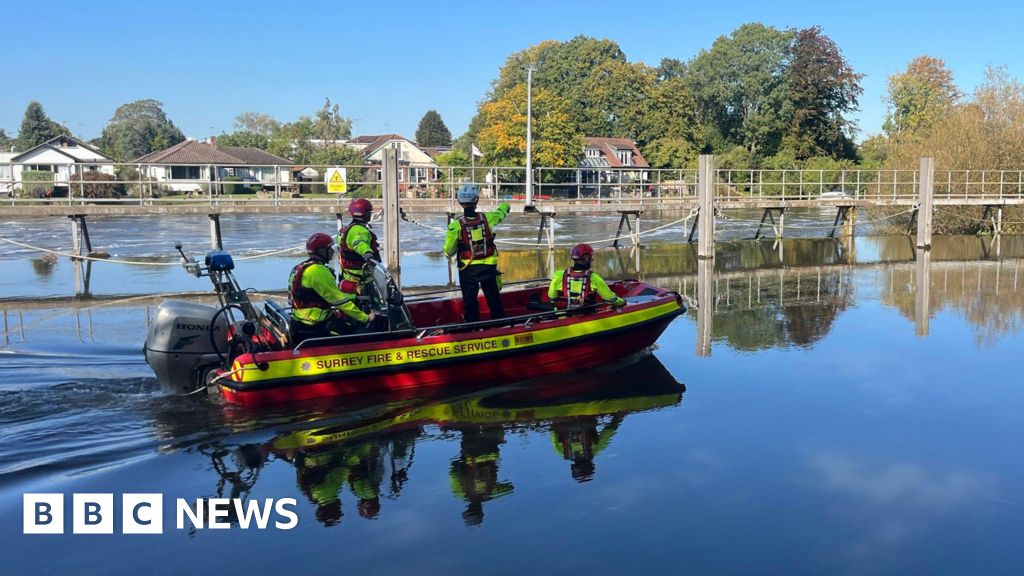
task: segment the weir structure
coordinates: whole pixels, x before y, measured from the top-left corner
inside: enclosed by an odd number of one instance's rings
[[[836,211],[827,237],[849,237],[854,235],[860,208],[904,209],[912,215],[907,234],[915,233],[915,246],[926,251],[932,244],[933,212],[949,206],[973,206],[983,211],[977,221],[997,237],[1002,233],[1004,207],[1024,205],[1024,170],[964,170],[937,172],[933,158],[921,158],[918,170],[752,170],[716,169],[714,155],[699,156],[697,170],[619,168],[589,179],[580,176],[585,169],[535,168],[535,178],[524,179],[523,169],[506,167],[437,168],[425,186],[402,181],[409,172],[395,148],[386,148],[380,165],[341,167],[362,177],[347,182],[349,193],[375,197],[383,219],[384,261],[396,278],[401,278],[399,219],[405,213],[456,213],[455,193],[459,184],[477,184],[483,192],[480,209],[490,209],[505,200],[518,212],[537,216],[537,247],[552,250],[557,246],[554,229],[556,215],[589,214],[617,214],[621,217],[615,237],[605,240],[617,248],[621,240],[629,240],[634,249],[641,244],[640,214],[691,214],[681,220],[683,231],[691,219],[688,240],[697,243],[697,257],[714,260],[716,219],[733,210],[762,210],[753,238],[760,240],[769,227],[776,242],[786,235],[786,211],[794,207]],[[337,216],[340,227],[350,197],[324,194],[305,197],[292,191],[295,183],[276,181],[245,183],[263,186],[260,194],[223,194],[224,182],[202,181],[206,194],[156,194],[158,186],[138,175],[138,180],[110,181],[131,191],[132,195],[109,198],[88,197],[84,184],[70,185],[66,198],[30,198],[13,195],[0,201],[0,215],[7,217],[56,216],[70,220],[73,255],[94,254],[86,220],[89,216],[208,215],[211,249],[224,247],[220,219],[236,215],[320,214]],[[488,176],[483,182],[472,182],[477,171]],[[141,174],[140,166],[126,165],[131,174]],[[322,184],[301,184],[299,190]]]

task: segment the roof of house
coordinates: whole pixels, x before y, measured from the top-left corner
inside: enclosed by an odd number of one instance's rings
[[[440,154],[444,154],[452,151],[454,147],[450,146],[437,146],[435,147],[420,147],[420,149],[432,158],[436,160],[436,159]]]
[[[631,150],[633,163],[628,166],[633,166],[643,168],[649,168],[650,166],[637,147],[635,141],[629,138],[584,137],[584,142],[585,148],[595,148],[601,151],[602,157],[606,159],[610,167],[627,167],[618,158],[617,151],[622,149]]]
[[[384,135],[360,137],[361,138],[374,138],[366,147],[361,150],[364,156],[369,156],[388,143],[395,140],[399,140],[407,142],[411,145],[415,146],[415,143],[408,139],[398,134],[386,134]]]
[[[231,147],[221,147],[211,144],[194,140],[186,140],[164,150],[153,152],[136,159],[135,163],[160,164],[207,164],[230,165],[257,165],[261,166],[280,165],[291,165],[292,161],[255,148]]]
[[[363,135],[350,139],[349,142],[351,144],[369,144],[375,141],[379,136],[373,135]]]
[[[75,162],[93,162],[112,163],[113,159],[105,155],[96,148],[88,144],[66,135],[62,135],[50,139],[23,152],[17,153],[9,160],[13,163],[17,162],[21,157],[29,155],[43,148],[48,148],[54,150]]]

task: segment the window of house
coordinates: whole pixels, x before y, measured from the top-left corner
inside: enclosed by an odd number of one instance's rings
[[[91,165],[87,167],[90,172],[94,172],[98,170],[98,166],[96,165]]]
[[[587,148],[585,152],[587,158],[599,158],[601,155],[600,150],[595,148]]]
[[[25,169],[32,171],[42,171],[57,172],[57,168],[53,165],[28,165]]]
[[[235,169],[231,167],[225,167],[224,170],[224,174],[227,176],[235,176]]]
[[[170,179],[175,180],[198,180],[200,177],[200,167],[196,166],[172,166]]]
[[[631,150],[625,149],[618,149],[617,152],[617,157],[620,162],[625,165],[631,165]]]

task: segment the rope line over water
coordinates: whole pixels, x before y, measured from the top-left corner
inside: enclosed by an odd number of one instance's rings
[[[682,224],[698,216],[698,209],[694,207],[688,215],[683,218],[646,230],[636,233],[591,240],[582,240],[578,242],[558,242],[550,244],[539,244],[535,242],[503,239],[496,239],[494,242],[509,245],[535,247],[539,245],[566,247],[570,247],[582,242],[593,244],[611,243],[622,240],[627,240],[652,234],[665,229]],[[2,236],[0,236],[0,241],[38,252],[85,261],[129,265],[167,267],[181,265],[179,260],[165,262],[96,257],[79,255],[59,250],[55,250],[33,245]],[[234,258],[239,261],[263,258],[292,252],[301,254],[304,250],[304,245],[298,245]],[[888,220],[913,212],[912,208],[894,214],[871,220],[859,221],[858,225],[871,224]],[[405,221],[416,226],[443,234],[448,231],[444,228],[430,225],[402,216]],[[811,225],[791,224],[785,227],[791,229],[820,230],[833,228],[833,224]],[[760,220],[722,218],[734,222],[761,224]],[[942,211],[941,212],[967,220],[981,221],[981,219],[968,217]],[[1003,224],[1024,224],[1024,222],[1015,222],[1003,221]]]

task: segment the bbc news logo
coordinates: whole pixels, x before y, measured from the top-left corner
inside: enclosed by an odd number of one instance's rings
[[[192,502],[179,497],[175,502],[176,529],[230,529],[234,523],[242,529],[253,527],[262,530],[272,526],[276,529],[289,530],[298,526],[297,501],[293,498],[253,500],[246,501],[236,498],[200,498]],[[61,493],[24,493],[23,498],[23,534],[64,534],[66,516],[71,516],[72,534],[114,534],[116,513],[114,493],[73,493],[70,514],[65,514],[65,495]],[[120,499],[120,534],[162,534],[164,530],[163,495],[158,493],[124,493]]]

